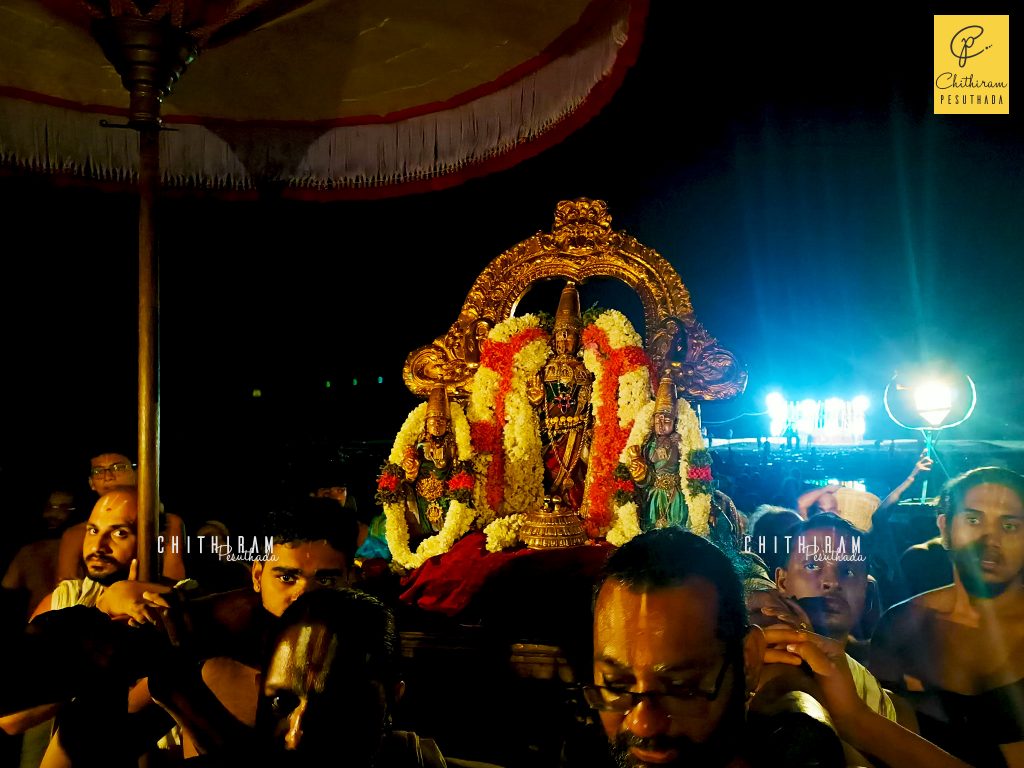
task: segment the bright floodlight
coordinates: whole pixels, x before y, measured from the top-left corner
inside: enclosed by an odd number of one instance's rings
[[[772,392],[766,398],[766,406],[770,421],[770,434],[775,437],[782,435],[785,430],[787,424],[788,410],[788,405],[784,397],[779,392]]]
[[[869,407],[869,400],[867,396],[863,395],[858,395],[853,399],[852,403],[855,413],[863,413],[867,411]]]
[[[914,388],[914,401],[918,414],[926,421],[933,426],[938,426],[944,421],[951,411],[954,393],[953,389],[940,380],[929,380]]]

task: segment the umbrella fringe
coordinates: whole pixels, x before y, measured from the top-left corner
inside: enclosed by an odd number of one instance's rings
[[[286,187],[318,190],[369,188],[437,178],[502,155],[547,132],[578,109],[596,87],[611,72],[628,33],[628,19],[621,19],[603,36],[503,88],[456,107],[392,122],[334,126],[270,127],[251,126],[242,130],[178,122],[160,137],[160,165],[163,185],[170,188],[243,191],[268,183]],[[97,114],[5,95],[0,97],[0,161],[4,166],[46,173],[57,173],[106,182],[131,183],[138,180],[138,138],[134,131],[103,127]],[[274,157],[266,148],[282,144],[292,149]],[[275,144],[263,131],[286,140]]]

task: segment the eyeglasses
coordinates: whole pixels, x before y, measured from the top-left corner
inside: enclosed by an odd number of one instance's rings
[[[665,691],[632,691],[595,685],[583,686],[584,695],[588,705],[595,710],[625,713],[635,708],[644,699],[658,702],[666,712],[683,714],[698,713],[710,702],[717,698],[721,690],[729,663],[724,659],[711,690],[706,690],[699,688],[676,688]]]
[[[94,477],[107,473],[114,474],[127,472],[133,469],[135,465],[128,463],[116,463],[105,467],[97,466],[92,467],[89,474]]]

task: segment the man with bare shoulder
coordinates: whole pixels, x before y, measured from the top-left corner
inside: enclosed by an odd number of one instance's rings
[[[135,464],[125,455],[118,453],[103,453],[91,458],[88,486],[100,497],[116,489],[132,488],[136,486]],[[57,581],[80,579],[88,575],[83,568],[81,553],[86,534],[86,523],[79,523],[66,528],[61,538],[57,566]],[[173,581],[185,579],[184,560],[177,548],[169,548],[162,556],[162,576]],[[184,541],[184,524],[182,518],[173,514],[164,514],[161,510],[160,519],[160,530],[168,540]]]
[[[278,617],[303,594],[320,590],[339,590],[348,587],[352,577],[357,528],[355,519],[338,514],[337,503],[332,499],[300,496],[273,510],[265,519],[263,540],[271,542],[271,550],[252,563],[252,586],[191,601],[188,609],[192,626],[203,628],[202,651],[197,651],[205,660],[201,667],[202,685],[192,685],[192,693],[204,698],[209,692],[237,719],[248,726],[254,725],[259,697],[259,670],[267,636]],[[183,754],[187,759],[202,751],[204,745],[196,743],[187,727],[183,735]]]
[[[806,714],[826,708],[840,738],[868,758],[896,768],[964,768],[965,764],[869,708],[858,694],[842,646],[830,638],[781,624],[763,629],[749,625],[740,578],[726,554],[705,539],[675,527],[651,530],[627,542],[609,557],[599,584],[594,607],[594,684],[583,687],[588,704],[595,709],[608,742],[608,752],[616,768],[674,767],[747,768],[847,765],[838,740],[808,739],[805,732],[821,720],[816,716],[800,717],[798,728],[788,731],[775,718],[759,725],[747,706],[758,684],[763,662],[809,667],[820,696],[817,704],[799,697]]]
[[[908,698],[915,707],[922,734],[968,762],[981,766],[1024,766],[1024,477],[1007,469],[983,466],[950,480],[943,492],[937,521],[944,546],[949,549],[954,566],[954,584],[912,597],[888,609],[873,636],[870,668],[882,683]]]

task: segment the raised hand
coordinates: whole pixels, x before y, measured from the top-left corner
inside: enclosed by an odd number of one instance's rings
[[[159,583],[138,581],[138,560],[133,559],[130,567],[128,579],[117,582],[107,587],[97,602],[97,607],[113,619],[127,622],[134,627],[145,623],[158,624],[159,611],[168,607],[168,603],[162,595],[170,591],[171,587]]]
[[[843,730],[843,722],[863,713],[868,708],[858,694],[847,660],[845,651],[841,644],[831,639],[811,632],[780,625],[763,628],[767,645],[764,658],[765,663],[779,663],[797,666],[807,662],[825,699],[822,703],[837,722],[838,727]]]

